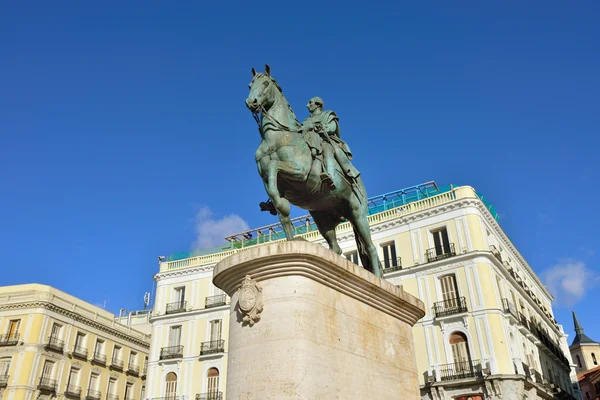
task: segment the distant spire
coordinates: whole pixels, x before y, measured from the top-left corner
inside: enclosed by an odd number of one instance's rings
[[[577,317],[574,311],[572,311],[573,316],[574,328],[576,334],[571,346],[582,344],[597,344],[597,343],[586,335],[584,334],[584,330],[579,322]]]

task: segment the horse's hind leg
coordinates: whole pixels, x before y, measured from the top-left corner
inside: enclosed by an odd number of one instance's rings
[[[382,277],[383,273],[381,263],[380,263],[376,248],[372,241],[370,229],[367,218],[367,207],[365,201],[365,206],[361,205],[355,204],[350,207],[350,213],[347,217],[354,229],[357,246],[360,257],[364,268],[373,273],[378,277]]]
[[[331,250],[341,256],[342,251],[338,243],[335,230],[336,226],[340,223],[340,219],[327,212],[321,211],[311,211],[310,213],[322,236],[324,237],[328,244],[330,249]]]

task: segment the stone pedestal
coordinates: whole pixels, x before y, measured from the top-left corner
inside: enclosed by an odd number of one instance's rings
[[[416,399],[420,396],[411,326],[424,315],[423,303],[415,297],[319,245],[302,241],[286,241],[251,248],[226,258],[215,266],[213,282],[231,297],[230,322],[228,349],[227,400],[297,399],[315,400],[385,399]]]

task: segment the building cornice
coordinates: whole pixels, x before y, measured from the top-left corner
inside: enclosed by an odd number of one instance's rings
[[[119,330],[93,320],[75,312],[66,309],[50,302],[41,300],[24,302],[4,304],[0,305],[0,311],[17,310],[36,308],[42,308],[48,311],[54,312],[94,328],[112,335],[123,340],[128,341],[146,349],[150,349],[150,344],[149,340],[142,340],[132,335],[127,334]]]

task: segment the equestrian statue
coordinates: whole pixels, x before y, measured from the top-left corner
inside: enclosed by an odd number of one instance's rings
[[[293,240],[294,232],[290,217],[290,203],[301,208],[308,210],[321,234],[327,242],[331,250],[338,254],[342,253],[337,240],[335,229],[343,220],[348,220],[353,228],[358,251],[363,267],[377,276],[382,277],[382,267],[372,240],[367,219],[368,199],[360,172],[351,164],[352,154],[350,148],[340,137],[339,119],[333,111],[324,111],[324,101],[318,97],[311,98],[307,105],[310,115],[300,124],[276,80],[271,76],[270,67],[266,64],[264,73],[258,73],[252,67],[252,80],[249,86],[250,93],[245,102],[257,122],[262,140],[255,154],[259,174],[263,182],[270,201],[261,203],[261,209],[277,214],[283,227],[287,240]]]

